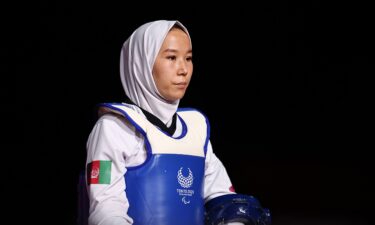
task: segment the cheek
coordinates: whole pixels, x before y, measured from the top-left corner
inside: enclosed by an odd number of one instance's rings
[[[163,78],[164,80],[165,72],[159,67],[157,66],[153,69],[152,73],[155,84],[159,87],[163,82]]]

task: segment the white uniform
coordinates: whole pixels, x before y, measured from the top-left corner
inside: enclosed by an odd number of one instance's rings
[[[111,180],[110,184],[93,184],[88,186],[90,202],[90,210],[89,225],[121,225],[132,224],[133,220],[127,215],[129,204],[125,192],[126,185],[124,177],[128,167],[133,167],[141,164],[145,161],[147,156],[143,137],[140,133],[136,132],[135,128],[120,115],[110,114],[105,114],[98,120],[89,137],[87,144],[87,160],[86,164],[96,160],[108,160],[112,161],[111,174]],[[214,154],[212,148],[210,141],[207,150],[205,168],[204,195],[205,201],[225,194],[229,194],[233,193],[232,185],[226,170],[222,163]],[[176,130],[173,137],[178,137],[182,131],[181,121],[177,118],[176,125]],[[136,111],[145,117],[141,110],[134,106]]]

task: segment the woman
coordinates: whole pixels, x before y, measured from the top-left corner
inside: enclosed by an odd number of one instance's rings
[[[228,201],[232,202],[235,196],[253,204],[258,204],[254,198],[235,194],[229,177],[224,166],[213,152],[209,137],[209,124],[207,118],[196,109],[179,109],[178,106],[188,87],[193,73],[192,46],[188,30],[178,21],[159,20],[144,24],[134,31],[124,44],[121,52],[120,69],[122,83],[129,103],[100,104],[99,111],[100,117],[90,134],[87,144],[87,182],[90,204],[89,225],[136,224],[182,224],[204,224],[206,213],[206,223],[215,224],[218,220],[231,224],[244,224],[251,220],[244,217],[235,219],[216,209],[220,205],[226,205]],[[217,202],[208,209],[203,206],[207,203]],[[238,207],[245,205],[243,201],[237,203]],[[224,196],[223,201],[219,200]]]

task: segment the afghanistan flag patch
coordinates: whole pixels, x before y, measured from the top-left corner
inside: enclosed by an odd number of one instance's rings
[[[98,161],[93,161],[87,165],[87,179],[88,179],[87,183],[90,184],[110,184],[111,176],[111,161],[107,161],[97,160]]]

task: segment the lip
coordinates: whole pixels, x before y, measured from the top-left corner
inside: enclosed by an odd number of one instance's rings
[[[174,83],[174,85],[180,88],[184,88],[188,85],[187,84],[186,82],[182,82],[178,83]]]

